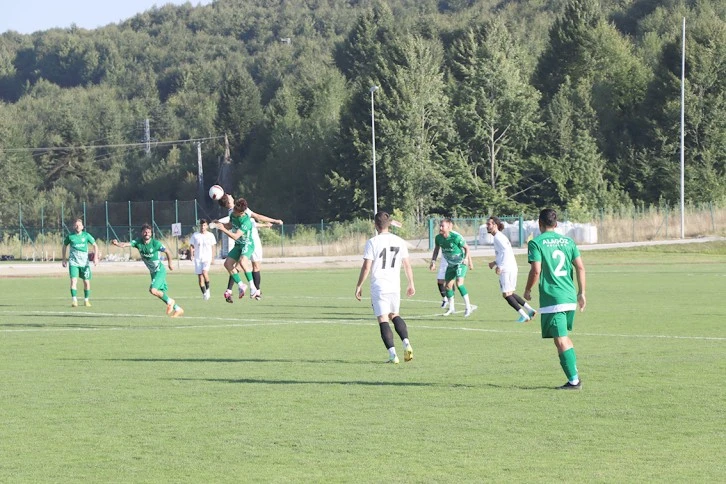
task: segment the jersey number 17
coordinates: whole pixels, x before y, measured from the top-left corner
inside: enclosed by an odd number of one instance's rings
[[[392,254],[390,268],[395,268],[396,258],[399,252],[400,247],[392,246],[387,249],[386,248],[382,249],[378,256],[382,260],[381,265],[381,269],[386,269],[386,266],[389,250]]]

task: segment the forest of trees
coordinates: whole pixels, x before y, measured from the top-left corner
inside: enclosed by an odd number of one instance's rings
[[[24,35],[11,31],[0,34],[0,227],[17,217],[18,201],[51,207],[79,202],[197,199],[197,143],[186,140],[204,139],[201,146],[206,187],[219,180],[229,191],[249,198],[255,208],[293,223],[372,217],[371,86],[381,86],[374,94],[378,207],[420,220],[430,214],[514,213],[546,206],[573,210],[655,204],[677,204],[680,197],[681,22],[686,18],[685,121],[685,185],[687,202],[726,202],[726,2],[719,0],[218,0],[209,6],[167,5],[99,29],[55,29]],[[231,164],[223,164],[226,135],[229,141]],[[147,119],[151,150],[144,142]]]

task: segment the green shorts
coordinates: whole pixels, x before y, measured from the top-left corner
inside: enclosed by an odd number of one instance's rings
[[[84,267],[69,265],[69,270],[70,278],[79,278],[83,280],[91,280],[91,271],[90,264]]]
[[[168,291],[168,288],[166,278],[166,271],[162,265],[159,270],[151,274],[151,282],[150,289],[155,289],[159,291],[164,292]]]
[[[445,275],[445,280],[446,282],[454,280],[461,278],[465,278],[468,270],[467,264],[463,263],[461,264],[453,265],[449,265],[446,270]]]
[[[542,338],[548,338],[563,337],[568,335],[568,331],[571,332],[573,327],[575,312],[574,310],[562,312],[540,314],[541,324],[541,330]]]
[[[227,257],[234,259],[235,261],[239,261],[243,257],[250,258],[254,251],[254,243],[248,243],[246,244],[235,244],[233,248],[228,253]]]

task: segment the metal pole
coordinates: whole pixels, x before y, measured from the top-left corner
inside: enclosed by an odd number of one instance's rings
[[[203,162],[202,157],[201,142],[197,142],[197,152],[198,174],[198,197],[200,201],[205,200],[204,195],[204,185]]]
[[[41,233],[42,239],[41,260],[47,260],[47,257],[45,257],[45,246],[44,225],[44,205],[41,205]]]
[[[681,140],[680,163],[680,181],[681,187],[680,198],[681,220],[681,239],[685,238],[685,214],[684,205],[685,193],[684,181],[685,177],[684,170],[684,114],[685,92],[685,26],[686,20],[684,16],[682,27],[682,51],[681,74]]]
[[[19,209],[19,239],[20,245],[19,260],[22,260],[23,252],[23,232],[22,211],[22,205],[19,201],[18,205]]]
[[[374,102],[374,95],[375,91],[379,89],[379,86],[373,86],[370,88],[371,102],[371,117],[372,139],[372,162],[373,184],[373,190],[374,216],[378,213],[377,202],[377,189],[376,166],[375,130]]]
[[[177,265],[178,269],[180,266],[180,262],[178,246],[179,236],[175,237],[176,241],[175,246],[176,244],[176,254],[175,254],[177,261]],[[179,224],[178,219],[179,221],[178,206],[178,200],[175,199],[175,223]]]
[[[128,201],[128,222],[129,238],[129,242],[133,239],[132,228],[132,216],[131,201]]]
[[[151,200],[151,211],[152,233],[152,237],[156,238],[155,232],[156,222],[155,224],[154,213],[154,202],[155,201]]]

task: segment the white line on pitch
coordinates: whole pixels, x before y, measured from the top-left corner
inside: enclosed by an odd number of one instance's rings
[[[96,331],[130,331],[176,329],[208,329],[298,325],[335,325],[366,326],[375,323],[369,318],[336,320],[300,320],[296,321],[264,319],[249,319],[197,316],[188,317],[184,316],[184,320],[229,321],[231,324],[175,325],[149,326],[112,326],[91,328],[87,327],[60,328],[56,327],[12,329],[0,329],[1,333],[30,332]],[[695,340],[714,341],[726,341],[726,337],[662,335],[589,333],[573,333],[573,336],[642,338],[647,339]],[[96,316],[123,318],[141,318],[168,319],[169,316],[141,314],[53,312],[49,311],[3,311],[4,314],[16,314],[59,315],[72,314],[86,318]],[[508,334],[539,334],[539,331],[530,331],[468,327],[452,327],[425,325],[410,325],[415,329],[455,331]],[[405,318],[411,320],[429,319],[442,316],[440,312],[432,315],[420,315]]]

